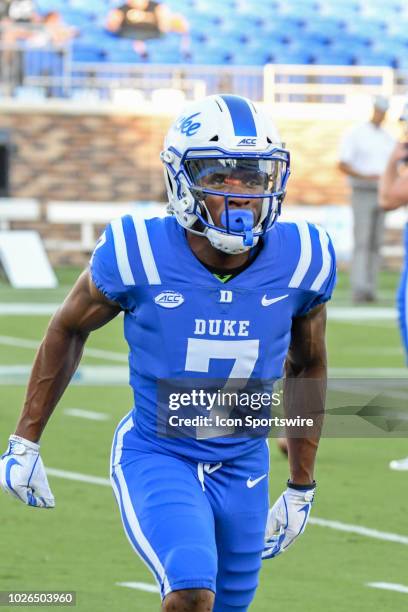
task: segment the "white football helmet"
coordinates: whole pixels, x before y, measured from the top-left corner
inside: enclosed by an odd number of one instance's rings
[[[248,99],[233,95],[213,95],[191,104],[173,124],[167,134],[161,155],[169,201],[168,210],[184,228],[196,234],[206,236],[214,247],[229,254],[241,253],[255,245],[261,236],[270,230],[279,215],[290,170],[290,156],[279,141],[278,132],[264,112],[256,108]],[[224,196],[224,211],[221,217],[221,225],[215,224],[206,204],[207,195]],[[229,203],[230,199],[260,200],[261,208],[257,219],[251,210]],[[237,192],[228,186],[238,182],[240,186]]]

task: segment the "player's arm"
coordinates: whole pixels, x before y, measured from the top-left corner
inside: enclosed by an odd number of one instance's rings
[[[379,183],[379,198],[380,206],[385,210],[393,210],[408,203],[408,178],[407,169],[402,173],[401,166],[402,162],[405,161],[408,153],[406,143],[398,143],[394,149]]]
[[[64,302],[50,321],[46,334],[40,346],[35,359],[27,389],[23,410],[18,422],[15,434],[10,437],[8,450],[2,457],[0,463],[0,484],[5,490],[29,505],[40,507],[54,507],[54,499],[50,490],[40,456],[38,442],[49,418],[72,377],[80,361],[86,340],[90,332],[102,326],[116,316],[122,310],[118,305],[104,297],[93,284],[89,272],[85,271],[80,277]]]
[[[291,482],[302,485],[308,485],[313,483],[314,463],[320,436],[320,423],[324,409],[327,374],[327,359],[325,338],[326,320],[326,304],[320,304],[304,316],[293,319],[290,345],[285,365],[287,395],[286,396],[285,406],[288,413],[315,419],[316,424],[309,437],[287,437]]]
[[[296,432],[297,437],[289,435],[287,439],[290,470],[290,479],[286,490],[278,499],[269,511],[266,528],[263,558],[274,558],[286,550],[304,532],[310,513],[314,497],[315,485],[313,477],[315,457],[320,436],[321,419],[324,408],[327,373],[327,364],[325,340],[326,312],[325,304],[320,304],[305,315],[293,319],[290,346],[286,362],[285,396],[285,411],[288,416],[302,416],[313,419],[317,424],[310,433]]]
[[[71,379],[80,361],[85,343],[91,331],[95,330],[108,322],[120,312],[120,307],[107,299],[93,284],[89,272],[85,271],[81,275],[71,291],[50,322],[45,336],[40,346],[35,359],[28,386],[23,410],[15,434],[37,443],[51,414]]]

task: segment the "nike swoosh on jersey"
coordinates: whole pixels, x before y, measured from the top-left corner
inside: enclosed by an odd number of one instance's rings
[[[275,298],[272,298],[268,299],[266,295],[263,296],[262,301],[261,300],[262,305],[266,307],[271,305],[288,297],[289,295],[290,294],[286,294]]]
[[[252,477],[249,477],[246,482],[248,488],[252,488],[265,478],[266,478],[267,474],[263,474],[263,475],[253,480],[252,481]]]

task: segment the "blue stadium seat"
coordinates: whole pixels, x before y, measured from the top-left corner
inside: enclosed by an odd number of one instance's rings
[[[368,48],[365,52],[362,52],[355,54],[355,64],[363,66],[383,66],[396,67],[397,63],[397,59],[394,54],[385,51],[376,52]]]
[[[319,65],[352,65],[354,61],[354,56],[352,50],[341,49],[332,48],[328,47],[323,50],[313,55],[311,63]]]
[[[345,29],[349,34],[359,36],[363,35],[368,39],[375,41],[379,38],[383,38],[385,35],[387,27],[385,22],[383,20],[379,21],[370,20],[358,17],[350,21],[346,21]]]
[[[166,3],[172,12],[175,12],[185,14],[187,18],[189,16],[186,13],[186,4],[185,0],[166,0]]]
[[[398,40],[401,41],[406,41],[408,45],[408,29],[406,20],[399,20],[388,25],[386,34],[388,39]]]
[[[147,59],[141,58],[139,54],[132,50],[116,49],[109,49],[106,53],[103,60],[107,63],[115,63],[134,64],[147,63]]]
[[[275,18],[265,21],[258,30],[261,35],[268,36],[281,36],[291,39],[298,39],[304,33],[305,24],[303,20],[297,17],[293,18],[293,17],[286,19],[281,16],[275,16]]]
[[[271,59],[271,63],[280,64],[309,64],[311,59],[309,50],[301,47],[296,47],[289,46],[283,47],[272,55]]]
[[[191,53],[191,63],[199,65],[223,65],[229,62],[229,54],[225,50],[215,47],[208,46],[204,47],[193,49]]]
[[[165,0],[171,10],[185,15],[191,26],[191,58],[183,57],[180,34],[168,34],[162,38],[147,41],[148,61],[133,51],[131,40],[113,36],[104,30],[104,23],[109,9],[121,3],[121,0],[110,0],[105,5],[98,0],[35,0],[41,13],[58,9],[66,22],[83,32],[73,43],[73,61],[143,63],[180,63],[185,61],[208,64],[263,65],[267,62],[297,64],[314,62],[334,65],[347,64],[405,66],[408,53],[408,5],[402,0],[218,0]]]
[[[361,12],[361,8],[358,1],[354,0],[347,0],[341,2],[337,2],[334,0],[323,0],[318,3],[319,5],[319,14],[323,17],[332,17],[342,19],[347,17],[351,19],[356,16]]]
[[[236,66],[263,66],[270,62],[268,60],[265,56],[260,56],[259,53],[253,52],[248,53],[233,55],[230,63]]]
[[[65,23],[69,25],[73,26],[79,29],[87,29],[89,25],[92,28],[92,20],[89,14],[80,11],[63,9],[65,10],[61,14],[61,15]]]
[[[23,53],[24,69],[26,76],[38,76],[45,75],[58,76],[62,75],[63,63],[63,58],[58,52],[32,49],[28,49]]]
[[[153,63],[160,64],[177,64],[183,62],[183,57],[181,51],[178,49],[169,49],[157,47],[155,48],[148,48],[148,61]]]
[[[334,18],[322,16],[319,16],[305,24],[305,33],[316,36],[318,38],[323,38],[330,42],[335,42],[343,33],[345,26],[344,20],[339,18]]]
[[[72,62],[86,62],[91,63],[104,61],[104,55],[102,51],[98,48],[92,45],[86,44],[79,42],[74,42],[72,49]]]

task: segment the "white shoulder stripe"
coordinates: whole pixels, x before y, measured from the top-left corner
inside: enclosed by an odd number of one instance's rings
[[[138,242],[140,254],[144,270],[150,285],[154,285],[161,284],[161,281],[152,250],[146,226],[145,220],[132,214],[133,221],[135,228]]]
[[[318,231],[322,254],[322,266],[319,272],[311,286],[311,291],[319,291],[324,283],[328,277],[330,273],[331,267],[331,257],[328,246],[329,244],[329,239],[327,233],[321,227],[317,226],[316,228]]]
[[[127,251],[126,242],[123,229],[122,220],[120,217],[112,221],[111,224],[113,235],[116,260],[121,278],[124,285],[135,285],[135,281],[131,270]]]
[[[298,288],[305,276],[310,266],[312,257],[311,237],[308,224],[304,221],[300,221],[296,223],[299,232],[300,240],[300,257],[295,271],[289,283],[289,287],[294,288]]]

